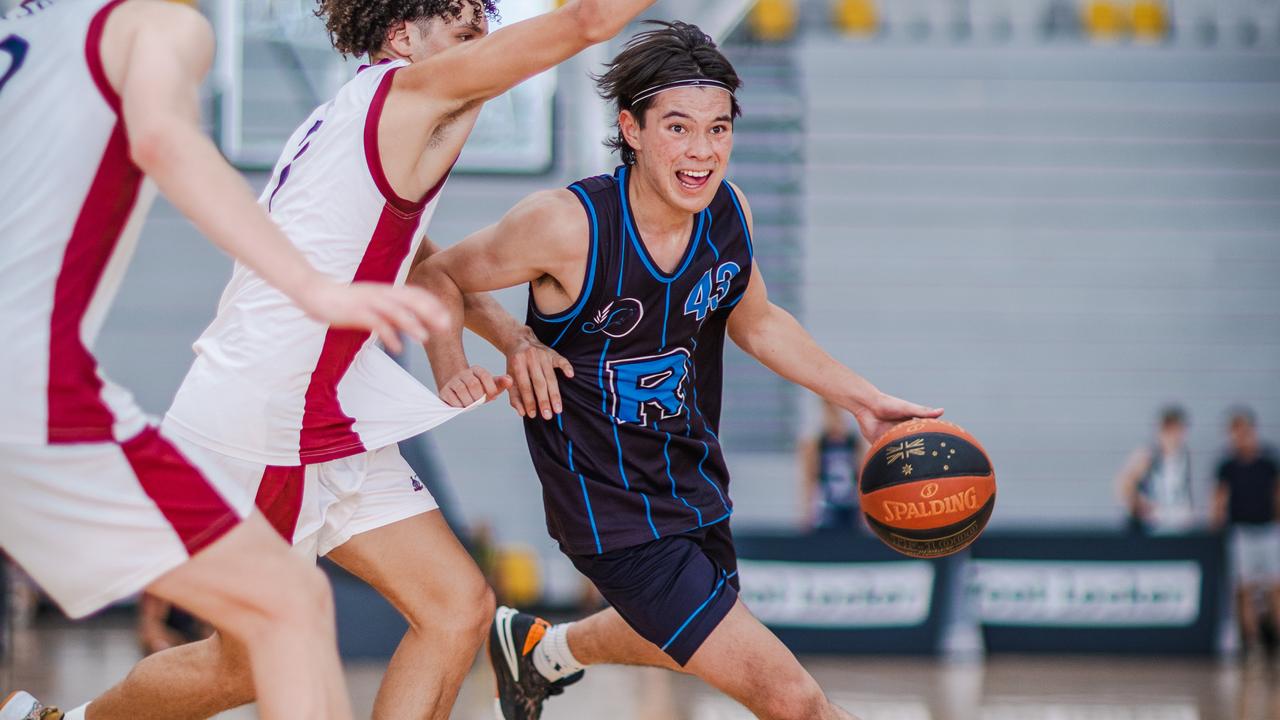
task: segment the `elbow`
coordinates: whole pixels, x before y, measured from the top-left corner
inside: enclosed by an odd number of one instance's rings
[[[136,124],[130,128],[129,137],[130,156],[135,165],[149,176],[162,175],[167,165],[176,162],[182,144],[179,134],[172,124],[161,121]]]
[[[626,23],[625,18],[620,18],[618,13],[607,13],[599,0],[579,0],[574,7],[574,16],[579,37],[584,45],[594,45],[607,41],[616,35],[624,28]]]

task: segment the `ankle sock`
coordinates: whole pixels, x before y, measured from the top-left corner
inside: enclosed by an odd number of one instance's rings
[[[553,682],[569,676],[585,668],[573,655],[569,647],[567,636],[568,630],[572,623],[564,623],[552,626],[533,650],[533,660],[535,668],[547,679]]]

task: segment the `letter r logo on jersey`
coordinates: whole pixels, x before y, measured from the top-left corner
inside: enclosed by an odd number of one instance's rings
[[[685,394],[684,386],[688,373],[689,352],[682,347],[662,355],[611,361],[607,363],[613,402],[613,414],[617,421],[643,425],[651,422],[648,413],[649,409],[656,409],[660,414],[659,420],[677,416],[683,411]]]

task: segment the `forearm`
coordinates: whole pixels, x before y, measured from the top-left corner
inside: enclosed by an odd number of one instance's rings
[[[531,330],[509,313],[488,293],[465,294],[464,303],[465,327],[505,354],[521,339],[531,334]]]
[[[294,300],[305,306],[308,294],[321,277],[259,206],[242,177],[228,165],[206,135],[193,124],[169,122],[142,131],[141,137],[133,138],[134,159],[160,190],[210,240]]]
[[[445,330],[432,333],[424,345],[437,386],[441,386],[451,378],[469,366],[466,356],[462,338],[466,301],[457,283],[444,269],[433,263],[423,263],[413,269],[409,280],[435,295],[448,311],[449,323]]]
[[[528,328],[509,313],[487,292],[464,294],[463,302],[465,327],[484,339],[505,355],[510,348],[529,332]],[[428,237],[424,237],[409,280],[416,283],[417,271],[431,257],[442,249]]]
[[[768,368],[784,378],[802,386],[852,412],[869,405],[880,393],[876,387],[857,373],[839,362],[823,349],[789,312],[771,304],[749,330],[733,338],[740,347]]]

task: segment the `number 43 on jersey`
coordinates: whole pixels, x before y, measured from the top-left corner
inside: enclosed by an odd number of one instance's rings
[[[741,271],[739,265],[734,262],[727,262],[715,268],[707,271],[699,280],[687,298],[684,307],[684,315],[695,315],[695,320],[700,322],[711,312],[716,311],[729,292],[732,279]]]

